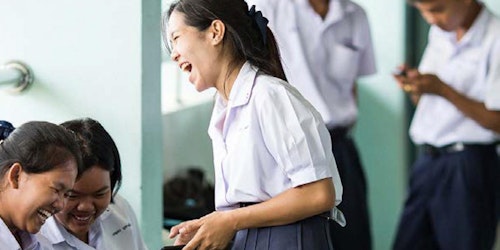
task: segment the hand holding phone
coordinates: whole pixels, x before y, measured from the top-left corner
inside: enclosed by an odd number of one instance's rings
[[[407,76],[407,72],[406,68],[400,68],[396,69],[394,72],[393,70],[393,74],[397,76],[401,76],[405,77]]]

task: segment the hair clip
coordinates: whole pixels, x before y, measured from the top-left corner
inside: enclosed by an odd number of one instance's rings
[[[253,5],[252,6],[248,13],[250,17],[254,18],[253,19],[256,23],[262,36],[263,42],[265,46],[267,43],[267,29],[268,19],[263,16],[261,11],[256,11],[255,7],[257,6]]]
[[[0,140],[2,141],[7,138],[14,129],[15,129],[11,123],[3,120],[0,120]]]

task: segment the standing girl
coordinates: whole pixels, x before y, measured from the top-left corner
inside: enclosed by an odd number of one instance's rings
[[[186,244],[185,249],[223,249],[233,240],[233,249],[330,249],[327,217],[331,209],[341,201],[342,187],[331,148],[330,136],[319,113],[301,95],[296,89],[286,82],[275,39],[260,11],[248,7],[244,0],[180,0],[172,5],[164,15],[163,24],[163,36],[171,51],[171,57],[183,71],[189,74],[189,80],[199,92],[213,87],[217,89],[217,95],[208,131],[213,143],[215,175],[215,199],[216,211],[199,219],[181,223],[171,229],[171,237],[177,236],[176,244]]]

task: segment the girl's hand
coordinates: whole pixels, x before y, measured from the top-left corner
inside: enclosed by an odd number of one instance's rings
[[[186,250],[204,250],[206,249],[221,250],[225,249],[236,233],[233,223],[234,222],[231,218],[231,212],[238,210],[237,210],[218,212],[220,211],[213,212],[201,218],[191,225],[190,226],[197,229],[195,234],[183,249]]]

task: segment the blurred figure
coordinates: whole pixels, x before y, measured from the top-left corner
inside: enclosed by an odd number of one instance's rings
[[[499,140],[500,124],[500,20],[489,11],[483,3],[475,0],[410,0],[411,4],[418,9],[426,21],[432,25],[427,46],[418,70],[410,68],[404,65],[399,68],[405,73],[394,75],[402,89],[410,95],[417,106],[410,129],[411,138],[422,149],[411,171],[409,193],[403,211],[393,249],[468,249],[472,250],[485,249],[492,249],[498,217],[499,174],[500,162],[496,149],[496,144]]]
[[[356,82],[359,77],[374,74],[376,70],[370,28],[365,11],[357,4],[348,0],[248,0],[249,3],[254,4],[268,17],[271,30],[276,34],[287,78],[320,113],[328,128],[332,141],[333,151],[344,189],[342,202],[338,207],[345,215],[347,223],[344,228],[333,222],[331,230],[334,248],[338,250],[369,250],[372,246],[367,198],[367,182],[356,145],[351,135],[351,131],[355,125],[358,116]]]

